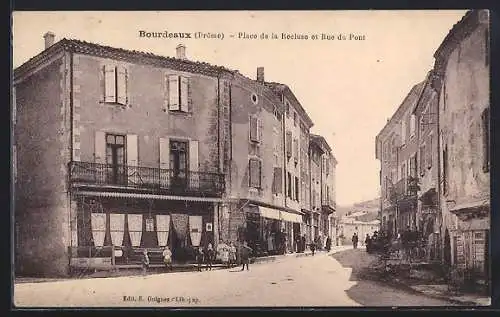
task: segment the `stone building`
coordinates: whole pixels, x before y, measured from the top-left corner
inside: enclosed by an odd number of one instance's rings
[[[381,193],[381,228],[393,236],[409,228],[417,229],[417,205],[416,190],[418,182],[417,169],[417,148],[416,117],[412,112],[418,101],[425,83],[421,82],[413,87],[376,138],[376,157],[381,163],[380,177]]]
[[[441,238],[441,215],[437,197],[438,189],[439,162],[438,161],[438,125],[437,118],[438,104],[437,95],[435,91],[432,87],[432,79],[433,71],[428,73],[421,96],[412,114],[416,119],[416,137],[418,141],[418,162],[415,168],[412,176],[418,178],[418,199],[417,226],[426,244],[427,256],[427,260],[433,261],[440,260]]]
[[[463,278],[485,285],[489,283],[490,274],[489,257],[490,223],[490,93],[489,78],[490,59],[489,38],[489,12],[485,10],[471,10],[452,28],[434,55],[435,59],[433,88],[437,91],[439,101],[438,108],[439,136],[440,180],[439,201],[442,212],[442,224],[443,260],[463,273]]]
[[[15,115],[14,144],[16,178],[15,191],[15,253],[16,273],[28,274],[65,275],[70,267],[105,267],[139,262],[141,249],[148,248],[153,260],[167,243],[172,248],[174,260],[184,261],[192,258],[191,247],[216,242],[219,212],[227,181],[224,175],[228,175],[226,163],[230,149],[227,142],[222,142],[230,133],[228,122],[230,97],[229,87],[233,72],[223,68],[187,60],[184,46],[177,47],[177,58],[170,58],[67,39],[54,43],[54,34],[47,33],[45,50],[14,70]]]
[[[293,214],[300,215],[300,219],[293,216],[282,223],[282,229],[286,235],[286,247],[288,251],[292,251],[296,249],[295,243],[303,234],[305,227],[302,223],[304,214],[301,201],[302,191],[302,182],[304,175],[302,172],[308,168],[307,156],[304,155],[301,142],[305,141],[304,136],[309,135],[309,130],[314,124],[303,107],[290,88],[286,85],[280,83],[270,82],[266,82],[266,85],[272,89],[284,105],[285,111],[283,118],[283,138],[284,172],[284,191],[285,207]]]

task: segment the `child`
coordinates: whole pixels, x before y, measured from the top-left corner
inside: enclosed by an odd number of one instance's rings
[[[199,247],[197,248],[196,257],[197,263],[198,265],[197,270],[201,272],[202,268],[203,258],[204,255],[201,247]]]
[[[163,252],[164,264],[165,262],[166,267],[170,270],[172,270],[172,253],[169,248],[170,247],[166,246]]]
[[[149,267],[150,262],[148,254],[147,249],[144,249],[142,259],[143,276],[144,274],[145,276]]]

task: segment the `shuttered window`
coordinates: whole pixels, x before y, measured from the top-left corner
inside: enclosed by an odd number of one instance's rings
[[[294,139],[293,142],[293,155],[295,162],[298,162],[299,152],[298,139]]]
[[[126,67],[123,66],[105,65],[103,69],[104,77],[104,102],[109,103],[115,103],[123,105],[128,105],[128,73]]]
[[[190,112],[190,82],[188,77],[175,75],[168,75],[166,81],[166,87],[165,91],[167,91],[168,95],[165,99],[168,104],[168,109],[171,111]]]
[[[255,142],[260,142],[260,133],[259,129],[260,123],[258,118],[251,116],[250,119],[249,123],[250,125],[250,141]]]
[[[256,159],[250,159],[249,162],[249,186],[255,188],[261,188],[261,161]]]
[[[433,136],[431,135],[429,135],[429,142],[426,155],[427,155],[427,167],[428,169],[432,168],[432,164],[433,144]]]
[[[290,158],[292,155],[292,133],[291,131],[287,131],[286,134],[286,153],[288,158]]]
[[[296,201],[299,201],[299,181],[298,177],[295,177],[295,197]]]
[[[425,148],[426,148],[425,144],[421,146],[420,145],[419,156],[419,166],[420,174],[421,176],[425,175],[425,162],[426,158],[425,153]]]
[[[278,167],[276,167],[274,168],[273,187],[272,185],[273,193],[276,194],[281,194],[282,192],[282,169]]]

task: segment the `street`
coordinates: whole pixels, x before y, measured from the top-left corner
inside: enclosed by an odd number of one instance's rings
[[[295,306],[434,306],[451,305],[450,303],[406,292],[374,282],[358,280],[356,272],[370,261],[370,256],[362,249],[350,250],[332,255],[321,252],[314,256],[300,257],[290,256],[282,257],[274,262],[250,265],[250,271],[240,271],[240,267],[230,269],[196,272],[184,272],[143,276],[86,279],[51,282],[16,284],[14,290],[14,302],[17,307],[151,307],[261,306],[272,307]]]

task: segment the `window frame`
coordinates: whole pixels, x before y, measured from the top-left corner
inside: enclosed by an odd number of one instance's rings
[[[249,158],[249,188],[261,189],[262,187],[262,162],[260,159],[256,158]],[[251,164],[254,163],[258,163],[257,168],[258,166],[258,173],[259,175],[257,179],[258,181],[258,185],[254,185],[253,183],[254,179],[252,177],[253,173],[252,172],[252,167],[256,165]]]

